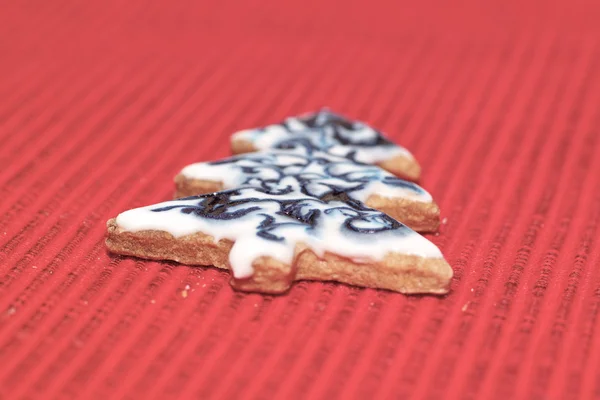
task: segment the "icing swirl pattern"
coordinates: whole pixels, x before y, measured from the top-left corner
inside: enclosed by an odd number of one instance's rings
[[[296,244],[302,243],[308,246],[320,256],[326,251],[347,257],[356,261],[381,260],[390,252],[400,252],[426,257],[443,257],[436,246],[404,225],[383,213],[366,207],[357,201],[347,202],[343,195],[339,198],[333,196],[325,201],[308,195],[302,192],[300,183],[294,177],[284,177],[278,185],[268,185],[262,188],[241,188],[166,202],[151,206],[126,211],[117,217],[117,223],[121,228],[129,231],[158,230],[169,232],[176,238],[200,232],[213,236],[215,240],[228,239],[235,242],[228,258],[235,278],[249,277],[253,274],[252,261],[261,256],[269,256],[286,263],[292,263]]]
[[[416,184],[400,179],[376,166],[367,165],[400,153],[409,154],[406,150],[390,142],[378,132],[363,123],[350,121],[326,110],[317,113],[289,119],[280,124],[237,133],[234,137],[252,141],[257,148],[270,150],[236,156],[218,161],[194,164],[183,169],[182,175],[189,179],[222,182],[225,189],[219,192],[170,201],[127,211],[117,216],[116,222],[120,229],[131,232],[153,230],[168,232],[176,238],[200,233],[211,236],[217,241],[225,239],[234,242],[228,258],[235,279],[252,277],[254,260],[264,255],[292,265],[298,245],[306,245],[320,257],[327,252],[346,257],[358,263],[383,260],[389,253],[399,253],[428,258],[442,258],[442,254],[433,243],[384,213],[365,206],[366,199],[374,194],[384,197],[409,199],[420,202],[432,202],[431,196]]]
[[[273,148],[286,150],[302,148],[308,151],[313,150],[325,151],[331,154],[348,158],[362,163],[375,164],[400,155],[411,158],[413,157],[406,149],[391,142],[381,133],[361,121],[351,121],[326,109],[322,109],[318,112],[297,117],[291,117],[279,124],[275,124],[260,128],[239,131],[233,135],[233,140],[242,140],[250,142],[257,150],[264,150]]]
[[[416,184],[401,179],[375,166],[358,163],[342,157],[333,156],[324,152],[297,149],[289,151],[277,150],[239,155],[218,161],[193,164],[186,167],[181,172],[186,178],[222,182],[226,189],[241,187],[260,187],[268,189],[279,186],[284,178],[293,177],[298,183],[303,194],[326,201],[336,199],[347,202],[352,201],[365,202],[368,197],[373,194],[391,198],[404,198],[422,202],[432,202],[432,196]]]

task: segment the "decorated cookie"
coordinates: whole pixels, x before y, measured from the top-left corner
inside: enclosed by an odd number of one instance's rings
[[[127,211],[108,221],[107,247],[115,253],[159,260],[172,260],[191,265],[211,265],[232,271],[232,286],[239,290],[272,293],[284,293],[295,280],[330,280],[361,286],[387,289],[405,293],[446,294],[453,272],[437,247],[415,231],[428,232],[436,230],[439,224],[439,209],[428,193],[416,184],[400,179],[379,166],[400,175],[418,177],[414,160],[407,151],[391,143],[373,129],[359,122],[350,122],[325,110],[315,114],[287,120],[282,124],[235,134],[232,141],[235,153],[249,152],[218,161],[193,164],[185,167],[175,179],[178,199]],[[398,163],[397,159],[412,160],[413,167]]]
[[[357,121],[351,121],[326,109],[317,112],[296,117],[291,117],[280,123],[271,125],[261,128],[245,130],[233,134],[231,144],[233,153],[237,154],[270,149],[286,149],[301,148],[325,151],[333,155],[345,157],[358,162],[377,165],[400,177],[415,181],[419,179],[421,171],[419,164],[408,150],[391,142],[379,132],[364,123]]]
[[[266,185],[274,185],[289,177],[294,177],[299,185],[302,192],[312,197],[325,201],[342,192],[347,201],[363,203],[367,206],[383,212],[419,232],[435,232],[439,225],[439,208],[433,201],[430,194],[414,183],[402,180],[376,166],[362,164],[347,158],[335,156],[319,151],[294,150],[274,150],[263,152],[244,154],[218,161],[192,164],[184,168],[175,179],[177,189],[176,198],[202,194],[241,187],[253,187],[262,188]]]
[[[258,188],[241,188],[161,203],[124,212],[108,222],[108,247],[116,253],[160,260],[168,259],[191,265],[211,265],[232,270],[232,285],[239,290],[279,293],[286,291],[294,280],[304,279],[337,281],[356,285],[388,289],[406,293],[446,293],[453,272],[434,244],[384,213],[369,208],[354,200],[349,199],[345,192],[334,192],[324,201],[302,192],[302,184],[294,177],[286,177],[276,184]]]

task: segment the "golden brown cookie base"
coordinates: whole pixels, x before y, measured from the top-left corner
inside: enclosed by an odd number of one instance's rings
[[[178,199],[186,197],[212,193],[220,191],[224,189],[222,182],[193,179],[186,178],[183,174],[178,174],[174,179],[176,187],[174,198]]]
[[[325,253],[323,257],[319,257],[310,249],[302,245],[297,245],[294,265],[289,265],[268,257],[260,257],[253,263],[254,273],[249,279],[231,279],[231,285],[238,290],[268,293],[281,293],[287,291],[294,280],[311,280],[336,281],[358,286],[387,289],[403,293],[421,293],[442,294],[447,293],[453,271],[443,258],[422,258],[417,256],[394,253],[389,254],[380,262],[358,263],[335,254]],[[166,232],[156,231],[126,232],[117,226],[115,219],[110,219],[107,224],[108,229],[107,246],[114,253],[156,260],[171,260],[190,265],[212,265],[225,269],[229,269],[228,256],[233,243],[226,239],[215,243],[212,236],[200,233],[177,238]]]
[[[440,224],[440,210],[436,203],[432,202],[428,203],[416,201],[404,198],[396,198],[394,199],[380,196],[375,194],[368,197],[365,204],[369,207],[382,212],[401,222],[416,232],[425,233],[436,232]]]
[[[421,174],[421,168],[420,166],[414,157],[402,154],[376,164],[381,168],[403,179],[415,182],[419,181]]]
[[[377,164],[377,166],[403,179],[404,179],[416,182],[420,179],[421,172],[421,168],[417,161],[412,156],[401,154]],[[240,154],[258,151],[251,142],[241,139],[237,139],[233,138],[231,142],[231,149],[233,154]]]
[[[233,138],[231,140],[231,150],[233,154],[242,154],[246,153],[255,152],[259,150],[253,146],[252,142],[241,139],[237,139]]]
[[[371,195],[366,202],[367,206],[385,213],[416,231],[421,233],[436,232],[439,226],[440,214],[439,207],[433,202],[429,203],[414,201],[399,198],[393,199],[384,197],[377,195]],[[223,184],[219,182],[194,179],[189,179],[179,173],[175,178],[176,188],[175,198],[180,198],[197,195],[211,193],[223,190]]]

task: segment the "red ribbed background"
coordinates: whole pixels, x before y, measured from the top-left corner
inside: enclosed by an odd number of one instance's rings
[[[479,1],[435,2],[332,0],[204,1],[131,0],[127,1],[0,1],[0,399],[37,398],[280,398],[585,398],[600,397],[600,73],[600,27],[598,2]],[[228,156],[228,138],[231,132],[323,106],[370,122],[413,151],[424,168],[422,183],[435,197],[447,222],[432,240],[439,245],[456,272],[450,295],[444,297],[410,296],[327,283],[299,283],[286,296],[275,297],[232,292],[226,272],[110,256],[104,248],[105,221],[123,210],[169,199],[173,193],[172,178],[185,164]]]

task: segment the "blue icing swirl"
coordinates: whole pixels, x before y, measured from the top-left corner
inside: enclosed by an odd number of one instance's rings
[[[337,200],[324,201],[299,194],[291,189],[270,190],[249,188],[227,190],[216,193],[189,197],[173,201],[171,206],[164,202],[161,207],[151,208],[152,212],[158,213],[179,209],[182,213],[217,222],[244,218],[252,214],[260,216],[256,229],[256,234],[266,240],[283,241],[285,236],[277,233],[281,228],[293,225],[306,227],[308,233],[319,226],[322,218],[333,217],[343,220],[341,230],[346,229],[354,234],[371,235],[379,232],[394,231],[402,234],[411,233],[410,229],[383,213],[368,208],[354,201],[350,204],[345,204]]]
[[[252,139],[260,140],[260,132],[277,137],[275,150],[246,154],[212,162],[195,164],[184,168],[182,174],[187,178],[222,182],[226,190],[214,193],[180,199],[127,211],[117,217],[118,226],[130,231],[151,230],[166,231],[177,237],[198,233],[209,235],[217,241],[224,238],[234,242],[229,258],[235,278],[246,277],[252,274],[252,262],[258,257],[267,255],[288,263],[292,262],[296,245],[302,243],[318,254],[330,252],[356,260],[381,259],[390,253],[406,253],[426,257],[442,257],[436,246],[407,227],[384,213],[367,207],[364,202],[372,194],[395,198],[409,198],[415,201],[431,202],[431,196],[416,184],[402,180],[378,167],[359,162],[361,158],[374,159],[382,154],[389,155],[401,148],[391,143],[375,130],[359,122],[353,122],[324,109],[316,114],[290,119],[279,125],[249,132]],[[374,150],[365,156],[364,149]]]
[[[222,168],[223,180],[228,175],[235,175],[240,177],[227,188],[243,186],[259,187],[269,190],[293,185],[306,195],[326,201],[336,200],[346,202],[353,202],[357,200],[364,200],[365,196],[359,196],[359,192],[363,191],[376,182],[389,189],[400,189],[416,198],[420,197],[426,201],[430,200],[429,194],[416,184],[398,178],[378,167],[360,163],[341,157],[337,157],[323,152],[315,151],[307,152],[302,150],[288,151],[275,151],[244,154],[217,161],[197,164],[192,165],[183,170],[184,175],[198,179],[207,179],[201,172],[212,167]],[[200,169],[200,173],[193,173],[196,166]]]
[[[244,135],[246,140],[251,140],[261,151],[269,148],[285,150],[302,149],[308,152],[315,151],[325,151],[357,161],[373,163],[385,160],[395,155],[402,153],[411,157],[407,150],[393,143],[381,133],[364,123],[357,121],[352,121],[327,109],[323,109],[315,113],[289,118],[280,123],[237,133]]]

